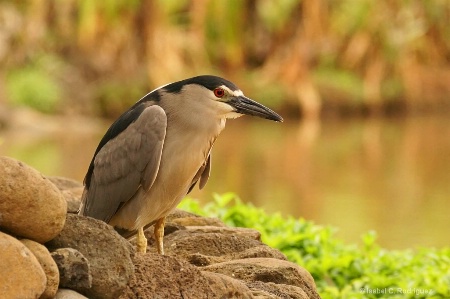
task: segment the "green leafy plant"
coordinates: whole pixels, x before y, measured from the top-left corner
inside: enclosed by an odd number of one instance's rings
[[[15,105],[24,106],[28,106],[42,112],[50,113],[55,111],[60,100],[62,92],[56,81],[45,71],[37,67],[30,66],[12,71],[7,77],[6,84],[6,88],[9,101]]]
[[[279,249],[292,261],[305,268],[313,275],[322,298],[450,298],[450,248],[437,249],[425,248],[418,250],[387,250],[380,247],[376,242],[376,232],[370,231],[362,236],[362,244],[356,245],[345,244],[335,236],[336,228],[318,226],[312,222],[292,217],[285,217],[278,213],[269,215],[265,211],[250,204],[243,203],[233,192],[221,195],[215,194],[212,202],[202,206],[190,197],[181,202],[180,208],[205,216],[221,218],[227,225],[232,226],[254,228],[261,232],[262,241],[272,247]]]

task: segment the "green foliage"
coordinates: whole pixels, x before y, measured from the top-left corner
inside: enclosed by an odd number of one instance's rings
[[[277,213],[269,215],[261,209],[249,204],[242,203],[237,196],[231,193],[221,195],[214,195],[214,201],[202,207],[195,200],[188,198],[181,203],[180,208],[205,216],[218,217],[230,226],[249,227],[260,231],[263,242],[282,251],[289,259],[305,268],[314,276],[321,298],[450,298],[450,248],[439,249],[427,249],[398,251],[382,249],[376,243],[376,232],[369,232],[362,236],[362,246],[345,244],[334,236],[336,229],[329,227],[323,227],[302,219],[296,219],[292,217],[284,217]]]
[[[343,34],[351,34],[368,26],[369,22],[377,18],[370,18],[371,14],[376,6],[376,3],[369,0],[360,0],[356,1],[348,0],[337,1],[338,4],[335,10],[335,17],[332,21],[332,23],[337,32]]]
[[[11,71],[6,78],[6,85],[7,97],[12,104],[17,105],[28,106],[42,112],[51,113],[55,111],[60,100],[62,93],[57,81],[52,74],[60,67],[58,60],[52,56],[42,56],[32,63],[24,67],[15,69]]]
[[[9,75],[6,84],[9,99],[14,104],[28,106],[40,111],[49,113],[54,111],[58,102],[60,95],[60,90],[58,86],[49,75],[38,69],[30,67],[16,70]]]
[[[289,21],[291,16],[295,10],[295,7],[299,5],[299,1],[295,0],[282,0],[278,1],[261,1],[257,6],[258,14],[261,18],[265,25],[272,31],[278,31],[282,29]]]

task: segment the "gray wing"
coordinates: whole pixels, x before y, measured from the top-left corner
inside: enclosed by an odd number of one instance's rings
[[[202,189],[206,184],[209,178],[211,169],[211,152],[210,152],[207,158],[205,167],[204,168],[201,175],[199,184],[199,188]]]
[[[202,189],[206,184],[209,178],[211,169],[211,151],[205,161],[201,167],[197,172],[193,179],[190,187],[188,191],[188,193],[190,193],[196,184],[198,180],[200,180],[199,184],[199,188]]]
[[[94,166],[90,180],[89,189],[85,188],[82,199],[81,214],[108,222],[121,206],[129,200],[141,187],[146,190],[150,189],[156,178],[159,168],[167,124],[167,118],[163,109],[156,105],[145,108],[135,121],[114,138],[108,141],[98,152],[94,160]]]

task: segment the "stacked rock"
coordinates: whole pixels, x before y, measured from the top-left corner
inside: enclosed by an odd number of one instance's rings
[[[61,178],[47,178],[36,170],[12,158],[0,157],[0,294],[2,299],[55,298],[117,298],[124,289],[134,272],[134,266],[131,259],[133,252],[132,245],[114,231],[112,227],[101,221],[72,214],[78,209],[82,188],[81,183]]]
[[[59,272],[57,266],[46,247],[41,245],[57,236],[63,228],[65,223],[67,206],[66,202],[58,188],[46,178],[37,171],[19,161],[5,157],[0,157],[0,251],[1,255],[0,264],[0,292],[3,298],[54,298],[58,289],[59,281]]]
[[[82,183],[64,178],[46,177],[22,162],[6,157],[0,157],[0,299],[46,298],[67,299],[104,298],[108,299],[155,298],[278,298],[319,299],[313,277],[305,269],[287,260],[281,252],[262,243],[259,232],[253,229],[227,227],[220,219],[203,217],[177,209],[168,216],[165,228],[165,257],[155,252],[152,226],[145,231],[149,244],[148,251],[146,255],[135,254],[132,243],[121,237],[112,227],[101,221],[92,218],[76,215],[83,189]]]

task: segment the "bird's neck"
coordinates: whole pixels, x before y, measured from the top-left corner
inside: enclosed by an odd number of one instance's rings
[[[170,97],[163,96],[159,104],[165,111],[169,111],[167,114],[168,127],[171,128],[170,123],[176,123],[180,125],[174,127],[184,131],[179,134],[193,134],[203,136],[207,139],[212,138],[212,136],[217,137],[224,128],[226,123],[226,115],[218,114],[212,105],[208,101],[194,100],[189,100],[177,101]]]

